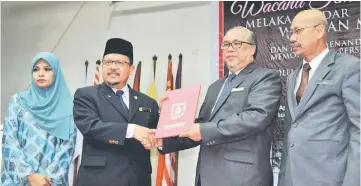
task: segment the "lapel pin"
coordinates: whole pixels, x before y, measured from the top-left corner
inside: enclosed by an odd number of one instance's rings
[[[108,95],[109,98],[112,96]]]
[[[137,100],[138,97],[136,96],[133,97]]]

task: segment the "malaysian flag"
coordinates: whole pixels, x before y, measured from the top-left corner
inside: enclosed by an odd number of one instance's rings
[[[159,153],[158,160],[158,165],[156,182],[156,186],[177,186],[177,161],[178,153],[169,153],[164,155],[160,154]],[[172,58],[170,54],[169,53],[168,60],[168,68],[167,79],[166,90],[168,91],[173,90],[173,84],[172,63]]]

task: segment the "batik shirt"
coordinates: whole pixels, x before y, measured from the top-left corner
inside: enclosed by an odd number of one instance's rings
[[[68,178],[69,166],[71,162],[74,151],[76,139],[76,128],[70,139],[71,140],[63,140],[54,136],[49,135],[46,131],[42,130],[37,124],[30,113],[23,108],[19,103],[20,96],[15,95],[10,99],[9,107],[4,120],[4,124],[2,142],[2,161],[1,186],[20,186],[20,178],[25,186],[29,185],[26,175],[27,176],[33,173],[38,173],[51,177],[53,186],[68,186]]]

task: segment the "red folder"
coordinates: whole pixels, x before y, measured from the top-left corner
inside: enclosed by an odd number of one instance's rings
[[[200,85],[184,88],[178,89],[166,92],[165,96],[169,98],[163,102],[162,108],[155,136],[155,138],[165,138],[170,137],[177,136],[189,129],[194,122],[196,115],[201,86]]]

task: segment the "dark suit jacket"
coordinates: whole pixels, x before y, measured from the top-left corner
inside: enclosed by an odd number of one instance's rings
[[[84,137],[83,145],[82,160],[76,182],[76,186],[151,186],[151,174],[150,151],[144,149],[141,143],[133,138],[129,139],[125,138],[128,124],[131,123],[140,125],[150,128],[156,128],[159,116],[157,102],[144,94],[135,91],[129,87],[129,119],[126,118],[120,101],[111,88],[104,83],[102,84],[78,89],[75,94],[74,99],[74,116],[75,122]],[[142,107],[147,109],[139,109]]]
[[[212,114],[212,110],[226,78],[219,79],[209,87],[204,101],[201,107],[197,121],[201,123],[200,128],[202,139],[200,143],[192,141],[188,138],[171,138],[163,140],[163,149],[162,153],[168,153],[194,147],[200,144],[200,149],[196,175],[196,183],[201,180],[201,186],[269,186],[273,185],[273,177],[270,162],[270,150],[272,138],[272,124],[276,118],[280,102],[281,92],[281,82],[280,77],[277,71],[258,67],[254,62],[244,68],[232,82],[232,90],[228,92],[225,98],[218,100],[221,104],[217,104]]]

